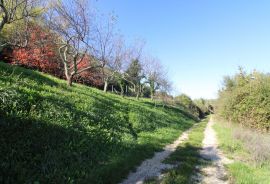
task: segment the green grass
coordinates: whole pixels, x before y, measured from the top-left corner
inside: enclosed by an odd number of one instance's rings
[[[158,183],[167,184],[183,184],[192,183],[191,180],[191,176],[195,174],[196,170],[196,166],[203,164],[200,158],[200,153],[199,153],[202,146],[202,141],[204,137],[204,130],[207,124],[207,120],[205,120],[200,123],[194,126],[189,134],[189,139],[187,140],[177,148],[175,152],[171,154],[169,158],[165,160],[165,163],[172,164],[179,164],[179,166],[174,169],[169,170],[165,172],[165,175],[161,182],[154,179],[151,179],[145,183],[150,184]]]
[[[233,159],[234,157],[238,157],[240,155],[244,156],[245,154],[247,157],[247,153],[244,149],[244,146],[242,142],[240,140],[234,139],[233,138],[233,130],[227,126],[219,123],[217,123],[213,126],[217,134],[219,142],[219,148],[221,148],[224,153],[226,153],[228,158]]]
[[[116,183],[120,181],[133,169],[145,159],[153,156],[154,152],[161,150],[163,146],[173,141],[185,130],[192,126],[195,122],[190,114],[178,108],[159,105],[156,107],[154,103],[147,99],[136,100],[132,98],[123,98],[119,96],[102,92],[96,89],[77,84],[72,87],[67,87],[66,82],[48,75],[18,67],[11,66],[0,62],[0,164],[0,183],[32,183],[36,182],[43,183]]]
[[[213,128],[216,130],[219,142],[219,147],[225,154],[228,157],[235,160],[232,164],[228,164],[227,167],[232,179],[233,183],[238,184],[270,184],[270,168],[268,164],[259,166],[255,163],[251,161],[252,153],[248,152],[243,142],[233,137],[233,130],[236,125],[228,126],[224,124],[220,123],[216,123]]]

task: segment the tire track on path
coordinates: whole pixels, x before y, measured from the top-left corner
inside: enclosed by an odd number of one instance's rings
[[[164,147],[164,151],[158,152],[156,152],[154,156],[150,159],[145,160],[136,170],[136,171],[129,174],[127,179],[126,179],[121,183],[119,184],[142,184],[146,179],[154,177],[158,177],[158,178],[162,177],[162,171],[167,169],[171,169],[177,166],[175,165],[161,163],[173,152],[174,152],[179,144],[188,139],[188,133],[190,129],[184,132],[183,132],[179,138],[171,144],[168,145]]]
[[[200,156],[205,160],[209,162],[209,165],[208,165],[204,167],[199,167],[200,172],[197,173],[193,178],[194,183],[218,184],[228,184],[229,182],[228,174],[224,166],[224,164],[228,164],[233,162],[232,161],[225,157],[222,153],[218,148],[218,144],[215,131],[214,132],[213,126],[214,122],[212,118],[212,116],[210,120],[211,121],[209,121],[205,130],[204,133],[205,136],[203,142],[203,147],[201,151],[200,152]]]

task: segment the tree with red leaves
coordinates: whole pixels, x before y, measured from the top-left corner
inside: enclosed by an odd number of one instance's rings
[[[88,8],[87,1],[71,0],[67,2],[63,1],[58,1],[54,2],[52,7],[47,13],[46,20],[48,27],[54,33],[58,35],[58,39],[56,39],[54,43],[58,46],[58,51],[63,68],[66,80],[67,80],[67,85],[71,86],[75,78],[82,73],[91,70],[96,69],[101,67],[100,63],[92,57],[87,56],[92,56],[93,51],[92,40],[93,35],[91,34],[92,30],[92,24],[90,13]],[[77,67],[83,62],[87,62],[90,64],[86,67],[82,68]]]
[[[24,66],[28,68],[36,69],[46,73],[49,73],[55,76],[61,77],[63,75],[63,71],[61,69],[61,64],[58,60],[57,51],[56,45],[55,47],[53,40],[55,39],[55,35],[52,34],[44,28],[38,25],[31,25],[30,29],[31,31],[30,37],[27,46],[22,48],[18,47],[13,48],[12,57],[12,64],[16,64]]]
[[[1,54],[1,59],[2,59],[12,64],[19,65],[27,68],[34,69],[53,75],[60,78],[65,78],[64,72],[63,65],[59,57],[58,51],[58,47],[55,43],[57,36],[48,31],[47,29],[41,26],[36,24],[32,24],[29,29],[30,29],[31,33],[26,47],[10,47],[10,50],[7,46]],[[85,70],[79,74],[74,77],[74,81],[80,83],[99,88],[102,88],[103,85],[102,74],[101,70],[99,68],[91,67],[91,65],[94,61],[91,56],[85,55],[83,59],[78,63],[77,68],[80,71],[86,68],[90,68],[89,70]],[[88,61],[92,61],[91,63]]]
[[[100,88],[103,86],[103,82],[102,73],[101,69],[99,67],[95,68],[96,67],[91,67],[91,65],[97,65],[90,62],[88,61],[92,61],[95,62],[94,59],[90,59],[93,57],[86,55],[78,65],[78,69],[79,71],[84,69],[85,68],[91,68],[87,70],[85,70],[74,77],[74,81],[80,83],[95,87]]]

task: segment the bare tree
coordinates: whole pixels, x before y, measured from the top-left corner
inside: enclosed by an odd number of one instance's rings
[[[96,35],[95,38],[94,51],[95,51],[94,55],[99,61],[102,66],[103,79],[104,85],[104,92],[106,92],[110,82],[117,80],[120,86],[121,90],[121,94],[123,95],[123,88],[122,79],[127,81],[130,83],[128,75],[125,71],[132,60],[139,59],[141,55],[144,42],[140,41],[135,42],[134,46],[130,47],[126,47],[123,39],[115,30],[115,22],[116,20],[114,16],[111,16],[104,21],[100,21],[95,30]]]
[[[142,58],[143,49],[145,44],[145,41],[140,40],[136,40],[133,44],[133,45],[129,47],[126,51],[126,54],[125,61],[122,66],[123,66],[121,74],[121,78],[128,83],[127,89],[131,90],[135,94],[137,99],[139,98],[143,90],[144,86],[142,82],[143,78],[144,78],[143,67],[143,63],[141,62]]]
[[[156,93],[155,98],[159,100],[163,103],[163,105],[164,107],[166,103],[167,105],[171,100],[171,102],[173,101],[173,97],[170,95],[169,95],[172,89],[172,85],[170,81],[166,78],[163,78],[160,82],[160,87],[158,91]]]
[[[129,51],[126,47],[123,39],[119,37],[119,38],[115,40],[114,45],[113,51],[111,56],[108,60],[107,67],[108,65],[108,72],[106,73],[104,73],[104,90],[106,93],[109,82],[113,81],[117,81],[119,83],[121,90],[121,94],[123,95],[124,90],[122,85],[121,82],[123,78],[122,79],[122,75],[126,67],[126,63],[128,62]]]
[[[153,100],[155,94],[157,90],[161,89],[165,83],[163,82],[166,81],[166,73],[163,67],[158,59],[149,56],[144,59],[144,72],[146,80],[146,83],[149,85],[150,89],[151,99]]]
[[[115,21],[116,21],[114,16],[111,16],[105,20],[99,20],[99,22],[96,26],[95,30],[94,53],[95,58],[99,61],[102,68],[102,73],[104,85],[104,92],[107,92],[108,86],[111,81],[115,79],[115,78],[117,74],[119,78],[119,73],[120,73],[125,59],[127,54],[126,55],[126,50],[124,41],[122,37],[116,33],[114,29]]]
[[[58,40],[56,40],[56,44],[59,46],[58,49],[60,57],[64,67],[65,75],[67,80],[67,84],[71,87],[73,80],[74,76],[79,74],[87,70],[96,69],[94,68],[100,67],[99,62],[95,60],[92,54],[93,48],[91,45],[91,19],[90,13],[88,10],[87,1],[81,0],[75,0],[65,1],[56,0],[51,4],[52,6],[48,13],[46,17],[48,22],[48,25],[51,30],[58,35]],[[89,64],[80,69],[78,66],[83,62],[87,62]]]
[[[11,25],[12,23],[12,27],[10,27],[6,31],[8,35],[8,38],[4,39],[3,38],[0,44],[2,48],[3,47],[7,45],[18,47],[24,47],[27,45],[29,36],[29,31],[28,29],[31,18],[38,16],[41,13],[42,9],[36,7],[41,4],[39,0],[0,0],[0,32],[2,32],[6,24],[7,25]]]

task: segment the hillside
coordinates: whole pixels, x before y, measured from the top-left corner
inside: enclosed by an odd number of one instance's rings
[[[14,183],[32,183],[36,182],[43,183],[116,183],[120,181],[136,166],[145,159],[151,157],[153,153],[174,140],[185,130],[192,126],[195,122],[194,118],[180,108],[158,105],[147,99],[136,100],[132,98],[123,98],[119,96],[102,92],[96,89],[77,84],[69,88],[64,81],[42,73],[0,63],[0,164],[0,182],[7,181]]]

